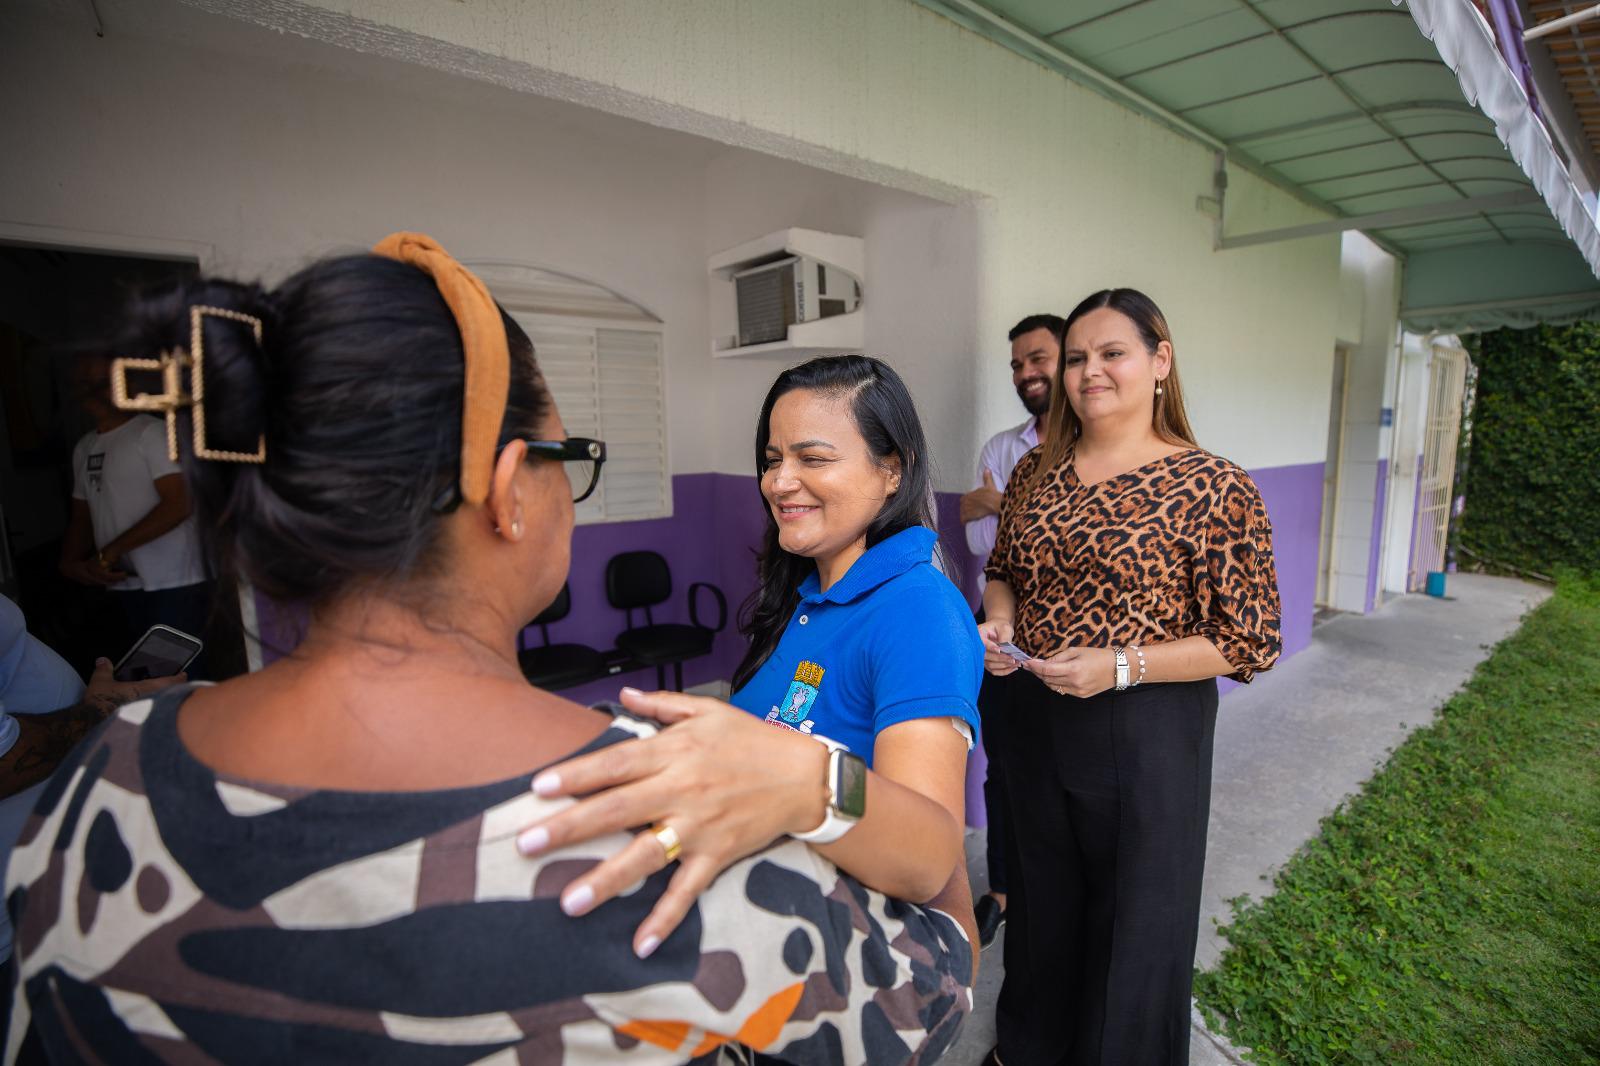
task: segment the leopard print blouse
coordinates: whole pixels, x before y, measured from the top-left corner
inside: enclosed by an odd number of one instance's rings
[[[1281,652],[1280,606],[1267,509],[1249,475],[1235,464],[1199,449],[1178,453],[1090,486],[1078,481],[1071,453],[1031,491],[1028,484],[1043,454],[1037,448],[1018,462],[1004,497],[996,543],[985,570],[987,577],[1007,582],[1018,599],[1015,643],[1036,656],[1047,657],[1068,646],[1150,645],[1196,635],[1206,637],[1235,669],[1230,678],[1244,683],[1273,664]]]

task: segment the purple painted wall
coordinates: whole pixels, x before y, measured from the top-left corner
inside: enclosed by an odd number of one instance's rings
[[[1309,645],[1314,614],[1323,491],[1324,463],[1319,462],[1292,466],[1267,468],[1249,471],[1267,506],[1272,525],[1274,554],[1279,584],[1282,612],[1283,656],[1290,656]]]
[[[1315,604],[1323,487],[1324,464],[1320,462],[1293,466],[1265,468],[1249,471],[1266,505],[1272,525],[1274,557],[1280,591],[1283,648],[1280,662],[1309,645]],[[1225,679],[1219,681],[1219,691],[1225,693],[1238,685]]]
[[[616,636],[626,628],[624,613],[606,603],[604,570],[609,559],[622,552],[647,548],[663,554],[671,571],[673,591],[669,601],[652,611],[656,623],[688,623],[688,587],[695,582],[707,582],[721,587],[729,600],[729,630],[739,600],[726,581],[720,543],[720,509],[718,505],[718,474],[679,475],[672,479],[674,512],[671,518],[578,526],[574,531],[568,580],[573,606],[568,617],[548,627],[552,643],[580,642],[604,650],[614,647]],[[657,687],[654,668],[627,673],[563,691],[564,696],[583,703],[615,699],[623,684],[650,689]],[[729,661],[730,641],[726,630],[719,637],[713,655],[683,664],[685,687],[727,676],[737,658]],[[523,634],[524,646],[536,647],[543,641],[538,627],[529,627]],[[714,603],[704,594],[699,602],[704,621],[714,621]]]
[[[948,574],[961,590],[974,610],[978,605],[976,576],[978,561],[968,549],[964,527],[959,518],[960,493],[939,493],[937,497],[937,522]],[[967,825],[976,828],[987,827],[987,816],[982,787],[987,776],[988,758],[980,738],[969,759],[965,787],[965,805]]]
[[[765,520],[754,476],[705,473],[673,477],[674,515],[665,519],[581,526],[575,529],[569,575],[573,605],[571,615],[549,627],[552,642],[583,642],[605,650],[625,627],[623,613],[606,604],[603,579],[606,562],[619,552],[649,547],[665,556],[672,571],[674,595],[654,616],[661,622],[688,622],[687,589],[696,580],[717,584],[728,598],[730,621],[715,643],[713,655],[684,664],[686,687],[730,677],[744,650],[736,625],[737,610],[755,586],[755,556]],[[1315,589],[1323,466],[1317,463],[1251,471],[1271,515],[1283,613],[1284,656],[1290,655],[1309,644]],[[959,494],[939,493],[937,500],[939,530],[950,573],[971,600],[976,561],[969,553],[958,517]],[[258,620],[267,662],[296,643],[304,614],[258,598]],[[655,687],[654,670],[640,670],[563,691],[563,695],[581,703],[615,699],[620,686]],[[969,823],[980,828],[987,823],[981,788],[988,762],[980,745],[969,764],[966,797]],[[541,642],[537,627],[523,633],[529,647]]]
[[[1367,614],[1374,610],[1380,578],[1378,570],[1381,552],[1383,524],[1386,503],[1387,487],[1388,459],[1378,459],[1377,466],[1373,514],[1371,526],[1368,567],[1368,576],[1364,610]]]
[[[662,622],[688,622],[687,590],[691,581],[708,581],[721,587],[729,603],[729,624],[718,637],[711,656],[685,664],[685,687],[730,677],[743,655],[746,644],[737,631],[737,611],[756,585],[756,555],[764,527],[764,506],[754,476],[709,473],[673,476],[674,516],[668,519],[584,526],[575,530],[569,579],[574,607],[568,618],[550,627],[552,642],[574,641],[608,649],[624,627],[623,613],[606,605],[604,590],[605,563],[618,552],[648,547],[665,555],[673,572],[674,600],[655,615]],[[966,574],[972,565],[957,519],[958,494],[939,494],[939,521],[942,538],[955,574]],[[642,669],[562,692],[580,703],[614,698],[622,684],[654,688],[655,671]],[[539,644],[541,637],[535,627],[523,634],[528,647]],[[709,610],[709,597],[702,597],[702,610]]]

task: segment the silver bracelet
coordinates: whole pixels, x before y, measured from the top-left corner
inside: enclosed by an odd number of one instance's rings
[[[1129,648],[1137,658],[1138,664],[1137,676],[1132,679],[1129,687],[1136,687],[1144,681],[1147,666],[1144,654],[1141,646],[1137,645],[1130,645]]]
[[[1115,660],[1115,691],[1125,691],[1129,686],[1129,665],[1125,647],[1118,646],[1113,648]]]

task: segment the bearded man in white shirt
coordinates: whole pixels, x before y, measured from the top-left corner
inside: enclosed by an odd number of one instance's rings
[[[1010,331],[1010,365],[1014,387],[1028,414],[1027,421],[991,436],[981,451],[977,487],[960,498],[960,518],[965,524],[968,547],[976,558],[981,592],[983,565],[994,545],[1003,492],[1019,459],[1039,444],[1039,433],[1050,404],[1051,390],[1060,357],[1065,328],[1064,318],[1049,314],[1033,314],[1021,320]],[[1007,896],[1008,817],[1003,759],[1000,755],[1005,724],[1005,679],[985,673],[979,698],[984,744],[989,759],[984,791],[988,823],[987,856],[989,890],[975,905],[982,948],[990,946],[1004,921]]]

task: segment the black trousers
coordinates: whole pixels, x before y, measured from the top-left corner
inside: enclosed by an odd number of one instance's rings
[[[1008,894],[1008,867],[1006,859],[1011,826],[1006,788],[1005,731],[1008,708],[1007,686],[1010,678],[997,677],[985,672],[978,698],[983,742],[988,761],[983,788],[987,823],[986,860],[989,889],[992,893]]]
[[[1217,691],[1215,680],[1142,686],[1083,699],[1051,693],[1038,679],[1020,671],[1010,677],[1005,766],[1017,864],[1008,903],[1005,973],[997,1014],[1000,1058],[1008,1065],[1186,1066],[1189,1060],[1190,996],[1207,832]]]

